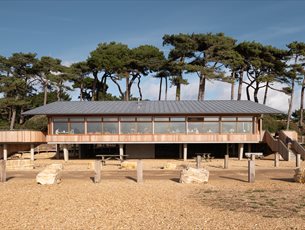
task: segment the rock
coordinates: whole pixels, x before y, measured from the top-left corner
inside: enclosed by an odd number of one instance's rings
[[[36,176],[36,182],[43,185],[48,184],[55,184],[60,182],[61,180],[61,172],[63,168],[63,165],[61,164],[52,164],[48,166]]]
[[[176,169],[177,165],[173,163],[166,163],[163,168],[164,169],[168,170],[172,170]]]
[[[187,183],[185,184],[194,183],[207,183],[209,178],[209,171],[206,169],[202,168],[196,169],[198,168],[189,168],[181,170],[180,183]]]
[[[294,178],[295,182],[301,183],[304,184],[305,182],[305,168],[297,168],[296,170],[295,168],[295,173]]]
[[[121,163],[121,168],[124,169],[136,169],[137,165],[137,162],[127,161],[125,161]]]

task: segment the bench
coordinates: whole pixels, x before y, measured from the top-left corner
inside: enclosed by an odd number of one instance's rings
[[[210,155],[212,154],[210,153],[196,153],[197,157],[199,154],[202,158],[203,159],[206,161],[212,161],[213,158],[214,160],[214,157]]]
[[[101,163],[102,161],[102,165],[106,165],[106,161],[108,160],[115,159],[113,160],[118,160],[122,163],[124,161],[124,157],[128,157],[128,155],[111,154],[110,154],[100,154],[96,155],[96,157],[100,157],[102,158]]]
[[[261,152],[246,152],[245,155],[248,159],[249,158],[253,157],[254,160],[257,156],[257,158],[262,158],[263,157],[263,153]]]

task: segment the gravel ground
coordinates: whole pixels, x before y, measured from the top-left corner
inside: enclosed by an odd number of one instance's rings
[[[41,156],[35,163],[36,169],[23,174],[28,175],[22,178],[23,172],[8,172],[8,181],[0,184],[0,229],[305,229],[305,186],[291,182],[294,164],[282,161],[280,169],[273,170],[273,161],[263,160],[256,160],[257,170],[257,181],[253,184],[246,183],[246,170],[247,162],[234,160],[230,161],[231,170],[222,170],[223,160],[214,160],[205,164],[211,171],[211,177],[208,184],[180,184],[171,177],[180,171],[173,171],[173,175],[161,170],[155,173],[164,173],[165,177],[155,178],[146,177],[143,184],[137,184],[134,180],[122,177],[114,178],[109,175],[117,172],[128,175],[132,171],[118,169],[117,162],[110,162],[103,169],[109,177],[98,184],[94,184],[88,176],[92,170],[89,166],[92,161],[71,161],[65,165],[64,172],[65,176],[60,184],[49,186],[37,185],[34,179],[37,171],[45,165],[56,161],[45,159]],[[184,164],[182,161],[154,160],[146,160],[144,163],[145,169],[152,173],[168,162]],[[84,177],[68,177],[73,174],[84,175]],[[194,161],[190,160],[186,164],[193,165]]]

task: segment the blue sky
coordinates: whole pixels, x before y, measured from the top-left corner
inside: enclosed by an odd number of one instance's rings
[[[288,43],[295,40],[300,41],[305,41],[305,1],[265,0],[246,0],[242,1],[226,0],[205,1],[181,0],[159,0],[151,1],[147,0],[137,1],[128,0],[122,1],[117,0],[107,1],[80,1],[66,0],[16,1],[0,0],[0,55],[9,56],[14,52],[34,52],[41,56],[47,55],[62,59],[65,64],[86,59],[91,51],[95,49],[98,43],[113,41],[121,42],[133,47],[144,44],[152,44],[167,52],[170,47],[162,47],[162,38],[163,34],[184,33],[193,33],[223,32],[227,35],[235,38],[240,42],[245,40],[256,41],[282,48]],[[212,92],[207,96],[212,98],[216,94]]]

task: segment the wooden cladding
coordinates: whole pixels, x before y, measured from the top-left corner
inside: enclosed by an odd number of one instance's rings
[[[31,131],[21,130],[17,130],[15,131],[0,131],[0,143],[46,143],[46,137],[42,132],[38,131]]]
[[[199,134],[201,135],[195,134],[145,134],[141,135],[133,134],[123,135],[125,134],[115,135],[105,135],[107,134],[99,135],[86,135],[84,134],[80,135],[75,135],[65,134],[61,135],[47,135],[47,143],[258,143],[260,140],[260,134]]]

